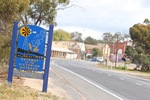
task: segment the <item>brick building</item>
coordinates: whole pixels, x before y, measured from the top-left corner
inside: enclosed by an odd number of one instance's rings
[[[127,45],[127,42],[117,42],[119,43],[116,42],[115,44],[111,44],[109,45],[110,49],[110,61],[115,61],[116,57],[117,54],[118,63],[119,62],[123,61],[122,60],[123,55],[124,56]]]

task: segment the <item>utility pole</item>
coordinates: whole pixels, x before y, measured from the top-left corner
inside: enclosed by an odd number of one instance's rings
[[[121,39],[122,38],[120,33],[116,33],[115,36],[116,34],[116,49],[115,54],[116,52],[115,63],[115,69],[117,67],[118,59],[118,43]]]
[[[115,64],[115,69],[117,67],[118,59],[118,36],[117,38],[116,47],[116,51]]]

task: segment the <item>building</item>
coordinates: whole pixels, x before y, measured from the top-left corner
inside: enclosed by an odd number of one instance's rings
[[[106,59],[109,58],[110,53],[110,49],[108,44],[103,44],[91,45],[87,44],[85,45],[86,49],[86,56],[89,57],[87,56],[92,56],[93,52],[93,49],[96,48],[102,51],[103,53],[102,57]]]
[[[110,61],[114,61],[112,62],[116,61],[116,55],[117,57],[117,61],[120,62],[122,61],[122,57],[124,56],[126,48],[128,43],[126,42],[116,42],[115,44],[111,44],[109,45],[110,49]]]
[[[72,59],[77,57],[73,57],[75,53],[72,51],[68,49],[68,44],[67,44],[63,41],[64,42],[57,41],[53,41],[52,44],[52,57],[66,58],[68,58]]]
[[[82,53],[85,52],[85,47],[84,43],[80,43],[76,41],[53,41],[52,44],[52,57],[68,58],[71,59],[81,59],[82,57]]]

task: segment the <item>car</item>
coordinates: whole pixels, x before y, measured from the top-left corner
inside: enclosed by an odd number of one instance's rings
[[[96,62],[103,62],[103,60],[104,62],[103,57],[94,57],[90,60]]]
[[[103,57],[99,57],[99,61],[102,62],[104,61]]]

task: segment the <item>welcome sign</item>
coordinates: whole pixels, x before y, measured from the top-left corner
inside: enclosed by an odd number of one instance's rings
[[[46,34],[46,30],[40,27],[31,25],[25,25],[27,26],[23,26],[19,29],[18,42],[16,58],[16,68],[19,69],[24,70],[41,71],[43,70],[44,55],[45,45]]]
[[[45,92],[47,92],[48,80],[50,63],[51,51],[52,44],[53,30],[54,25],[49,25],[49,30],[46,30],[38,26],[32,25],[24,25],[19,28],[18,27],[18,22],[14,22],[13,30],[12,35],[11,47],[10,54],[9,64],[8,73],[8,83],[12,84],[12,80],[13,76],[25,77],[32,78],[42,79],[43,81],[43,87],[42,91]],[[47,42],[46,40],[47,38]],[[45,49],[46,47],[46,51]]]

